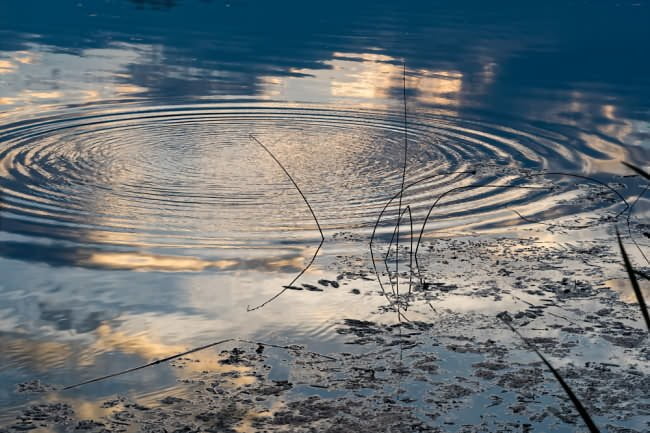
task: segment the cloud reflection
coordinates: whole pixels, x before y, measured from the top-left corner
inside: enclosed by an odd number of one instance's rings
[[[270,76],[262,78],[264,97],[301,100],[334,101],[352,104],[362,107],[384,108],[401,101],[401,92],[396,92],[403,87],[403,68],[401,59],[370,51],[368,52],[333,52],[330,59],[323,60],[322,67],[317,69],[293,68],[289,71],[297,76],[284,77]],[[407,88],[414,93],[415,100],[426,104],[448,106],[458,106],[461,102],[463,83],[463,73],[456,71],[407,68]]]
[[[303,269],[306,261],[313,253],[310,248],[299,249],[293,255],[286,252],[277,256],[240,259],[229,258],[212,260],[189,256],[156,255],[144,252],[121,252],[79,247],[68,247],[60,245],[49,246],[45,245],[34,245],[17,242],[0,242],[0,252],[4,257],[28,261],[39,261],[55,266],[78,266],[92,269],[115,270],[179,272],[195,272],[211,270],[233,271],[238,270],[251,270],[267,272],[297,272]]]

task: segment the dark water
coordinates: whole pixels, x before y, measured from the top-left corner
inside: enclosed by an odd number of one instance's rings
[[[625,186],[623,160],[644,165],[650,154],[650,6],[646,1],[596,2],[452,2],[338,2],[154,1],[48,2],[25,0],[0,3],[0,186],[3,192],[0,219],[0,405],[19,404],[13,385],[32,378],[64,384],[169,355],[190,346],[233,335],[334,345],[333,324],[343,317],[367,317],[382,299],[352,297],[345,292],[319,297],[296,292],[253,313],[246,312],[289,282],[311,257],[321,238],[308,208],[280,168],[249,136],[254,133],[281,160],[308,198],[322,226],[327,242],[304,282],[337,276],[334,256],[365,254],[370,233],[384,204],[399,189],[402,179],[404,135],[403,89],[407,98],[408,166],[404,200],[420,221],[438,196],[457,186],[494,185],[540,188],[466,188],[445,197],[435,209],[425,234],[512,233],[532,221],[561,221],[569,225],[595,224],[621,211],[621,201],[601,183],[613,185],[627,197],[637,196],[639,186]],[[162,389],[175,380],[162,374],[126,378],[93,390],[99,396],[149,384]],[[542,170],[590,177],[577,189],[575,175],[537,176]],[[342,231],[360,240],[353,246],[335,241]],[[394,223],[379,224],[379,238],[392,234]],[[635,218],[647,217],[648,203],[640,200]]]

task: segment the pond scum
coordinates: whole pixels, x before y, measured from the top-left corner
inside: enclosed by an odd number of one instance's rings
[[[461,173],[475,173],[471,171],[460,171],[434,174],[407,185],[408,127],[406,81],[406,66],[403,64],[403,82],[404,134],[402,176],[400,190],[387,201],[378,216],[371,233],[369,244],[371,261],[377,284],[389,304],[388,310],[396,313],[397,322],[406,328],[423,326],[419,322],[409,325],[408,310],[414,289],[431,286],[421,271],[419,255],[427,223],[433,211],[447,195],[463,189],[499,188],[550,189],[546,186],[503,185],[486,183],[451,188],[438,196],[428,210],[419,230],[415,230],[412,209],[404,200],[404,191],[432,178]],[[305,351],[299,346],[292,345],[284,346],[234,337],[217,341],[138,366],[58,388],[60,390],[70,390],[172,361],[184,361],[188,355],[233,342],[256,345],[258,354],[262,353],[265,347],[272,347],[322,361],[340,361],[340,359],[314,352]],[[577,395],[561,374],[545,357],[532,339],[526,338],[515,326],[511,315],[504,311],[495,316],[522,341],[528,349],[536,354],[558,383],[591,433],[601,431]],[[294,178],[272,151],[257,137],[251,134],[250,139],[264,150],[283,172],[301,197],[309,211],[319,232],[321,239],[314,253],[303,269],[274,295],[257,305],[247,307],[248,313],[260,309],[272,302],[289,290],[304,290],[295,284],[312,266],[326,240],[316,213]],[[650,318],[647,307],[638,279],[650,280],[648,274],[633,267],[617,227],[615,229],[621,260],[642,315],[645,326],[650,334]],[[599,185],[617,197],[625,206],[615,215],[607,218],[614,224],[627,213],[627,227],[630,238],[638,248],[642,256],[647,259],[632,236],[630,225],[630,216],[632,209],[643,193],[630,205],[620,193],[607,184],[593,178],[569,173],[554,172],[528,173],[519,180],[529,180],[535,177],[564,176],[588,181]],[[382,254],[377,247],[377,231],[384,217],[396,201],[396,219],[386,251]],[[402,282],[402,290],[400,290],[400,279],[404,271],[400,272],[400,238],[403,224],[407,227],[408,250],[407,265],[408,279]],[[352,330],[363,335],[373,326],[369,322],[345,320]],[[650,181],[650,174],[638,167],[626,162],[621,163],[641,177]],[[234,348],[225,362],[243,362],[246,358]],[[513,210],[523,221],[544,224],[540,221],[535,221]],[[374,379],[374,370],[357,367],[352,368],[366,372]],[[54,387],[46,386],[42,389],[49,392],[56,391]],[[377,266],[378,262],[382,263],[384,268],[381,272]],[[388,283],[383,280],[382,275],[386,275]],[[398,326],[400,336],[402,331],[402,326]],[[276,381],[275,386],[284,386]],[[232,414],[221,414],[226,418]],[[308,290],[311,285],[303,284]],[[400,342],[400,361],[402,355]],[[435,313],[435,308],[429,304]]]

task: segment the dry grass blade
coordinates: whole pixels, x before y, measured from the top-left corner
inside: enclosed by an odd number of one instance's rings
[[[641,176],[649,180],[650,180],[650,174],[638,167],[623,161],[622,163],[627,167],[629,168]]]
[[[184,356],[232,341],[234,339],[229,338],[195,348],[161,359],[142,365],[103,376],[84,381],[73,385],[66,386],[61,390],[67,390],[79,387],[85,385],[101,381],[123,375],[166,362]]]
[[[265,306],[279,297],[300,278],[313,264],[325,240],[324,234],[317,217],[314,211],[306,197],[292,176],[276,156],[259,140],[251,134],[248,136],[261,147],[275,162],[282,170],[291,182],[304,201],[318,229],[321,239],[319,244],[309,262],[293,279],[290,283],[286,285],[277,293],[262,303],[254,307],[247,306],[247,311],[249,312],[257,310]]]
[[[408,132],[407,111],[406,88],[406,66],[403,62],[403,101],[404,115],[403,119],[404,123],[404,159],[402,176],[398,206],[398,221],[396,227],[397,238],[395,239],[396,243],[395,273],[396,283],[396,288],[397,296],[399,296],[399,253],[400,223],[402,212],[402,203],[405,186],[408,151]]]
[[[245,343],[278,348],[288,350],[293,348],[290,346],[283,346],[262,342],[236,338],[228,338],[194,348],[145,364],[103,376],[91,379],[61,388],[61,390],[67,390],[75,388],[116,377],[170,361],[175,359],[201,351],[230,342],[236,341]],[[337,361],[337,358],[315,352],[306,351],[306,353],[333,361]]]
[[[626,270],[631,284],[638,302],[648,330],[650,333],[650,316],[648,312],[647,306],[637,279],[635,271],[632,266],[620,236],[620,234],[617,229],[616,233],[619,246]]]
[[[554,376],[555,378],[560,384],[567,395],[582,418],[591,433],[600,433],[600,431],[585,408],[570,387],[564,380],[558,372],[535,346],[528,341],[522,334],[517,331],[505,317],[503,313],[496,316],[503,321],[530,349],[534,351]]]

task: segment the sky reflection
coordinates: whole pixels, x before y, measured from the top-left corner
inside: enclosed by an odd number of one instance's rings
[[[419,228],[435,200],[454,186],[536,184],[529,173],[552,169],[592,175],[605,182],[627,172],[619,161],[647,162],[650,149],[650,58],[645,54],[650,36],[650,8],[645,1],[564,4],[556,8],[528,2],[487,5],[483,2],[415,1],[406,6],[393,1],[271,3],[240,1],[109,0],[100,2],[50,2],[26,0],[0,2],[0,185],[4,190],[0,229],[0,293],[5,301],[0,312],[1,378],[3,385],[34,376],[65,382],[83,370],[88,376],[173,354],[195,344],[233,335],[326,342],[334,338],[333,325],[344,316],[366,319],[383,302],[381,297],[351,295],[352,287],[376,295],[375,281],[361,280],[331,292],[293,291],[255,316],[245,313],[289,282],[311,256],[320,238],[308,210],[278,165],[251,142],[249,133],[267,143],[303,188],[326,232],[327,244],[303,283],[338,277],[337,260],[346,260],[351,269],[367,271],[367,240],[382,208],[401,183],[403,133],[403,69],[405,63],[409,154],[407,182],[421,182],[403,195]],[[541,220],[588,218],[616,213],[622,206],[600,189],[591,190],[599,199],[589,202],[566,182],[553,181],[545,192],[516,189],[463,189],[448,195],[432,213],[425,239],[455,234],[536,235],[541,242],[583,241],[594,231],[564,238],[541,225],[523,223],[513,210]],[[615,187],[627,197],[639,197],[637,180],[617,177]],[[388,243],[395,213],[387,213],[378,226],[378,241]],[[460,310],[476,309],[472,298],[452,298],[446,306]],[[647,219],[647,198],[632,221]],[[340,234],[357,240],[348,244],[334,239]],[[15,396],[0,393],[1,404]],[[54,366],[63,372],[47,376]]]
[[[538,5],[487,8],[456,5],[451,2],[416,2],[406,11],[389,2],[346,4],[346,14],[339,14],[337,3],[328,6],[296,3],[280,12],[267,5],[253,7],[245,2],[183,2],[138,9],[131,2],[113,1],[100,4],[38,5],[41,13],[22,19],[34,6],[31,0],[4,6],[0,28],[3,32],[1,68],[3,74],[20,72],[29,84],[22,82],[14,91],[74,83],[100,94],[94,99],[135,94],[173,99],[224,95],[263,96],[272,78],[314,77],[313,71],[345,72],[350,79],[330,78],[332,92],[317,97],[390,99],[398,92],[401,60],[422,79],[417,87],[428,104],[458,103],[459,77],[464,77],[462,89],[471,105],[524,114],[533,107],[521,100],[532,92],[567,92],[566,83],[589,93],[591,102],[624,98],[627,111],[648,110],[647,58],[625,55],[615,47],[626,46],[629,53],[649,39],[647,26],[633,24],[647,22],[648,8],[641,1],[614,5],[565,6],[560,20]],[[566,105],[559,97],[540,99],[536,105]],[[606,39],[598,37],[603,21],[617,31],[609,31]],[[311,98],[304,85],[305,94],[290,92],[290,99]],[[80,98],[68,93],[60,98],[60,103]],[[580,15],[580,30],[568,23]],[[2,95],[20,100],[30,96]],[[72,28],[78,29],[80,37],[73,38]],[[36,63],[40,69],[24,67]],[[141,19],[147,26],[134,25]],[[465,23],[451,24],[462,18]],[[192,23],[192,31],[184,23]]]

